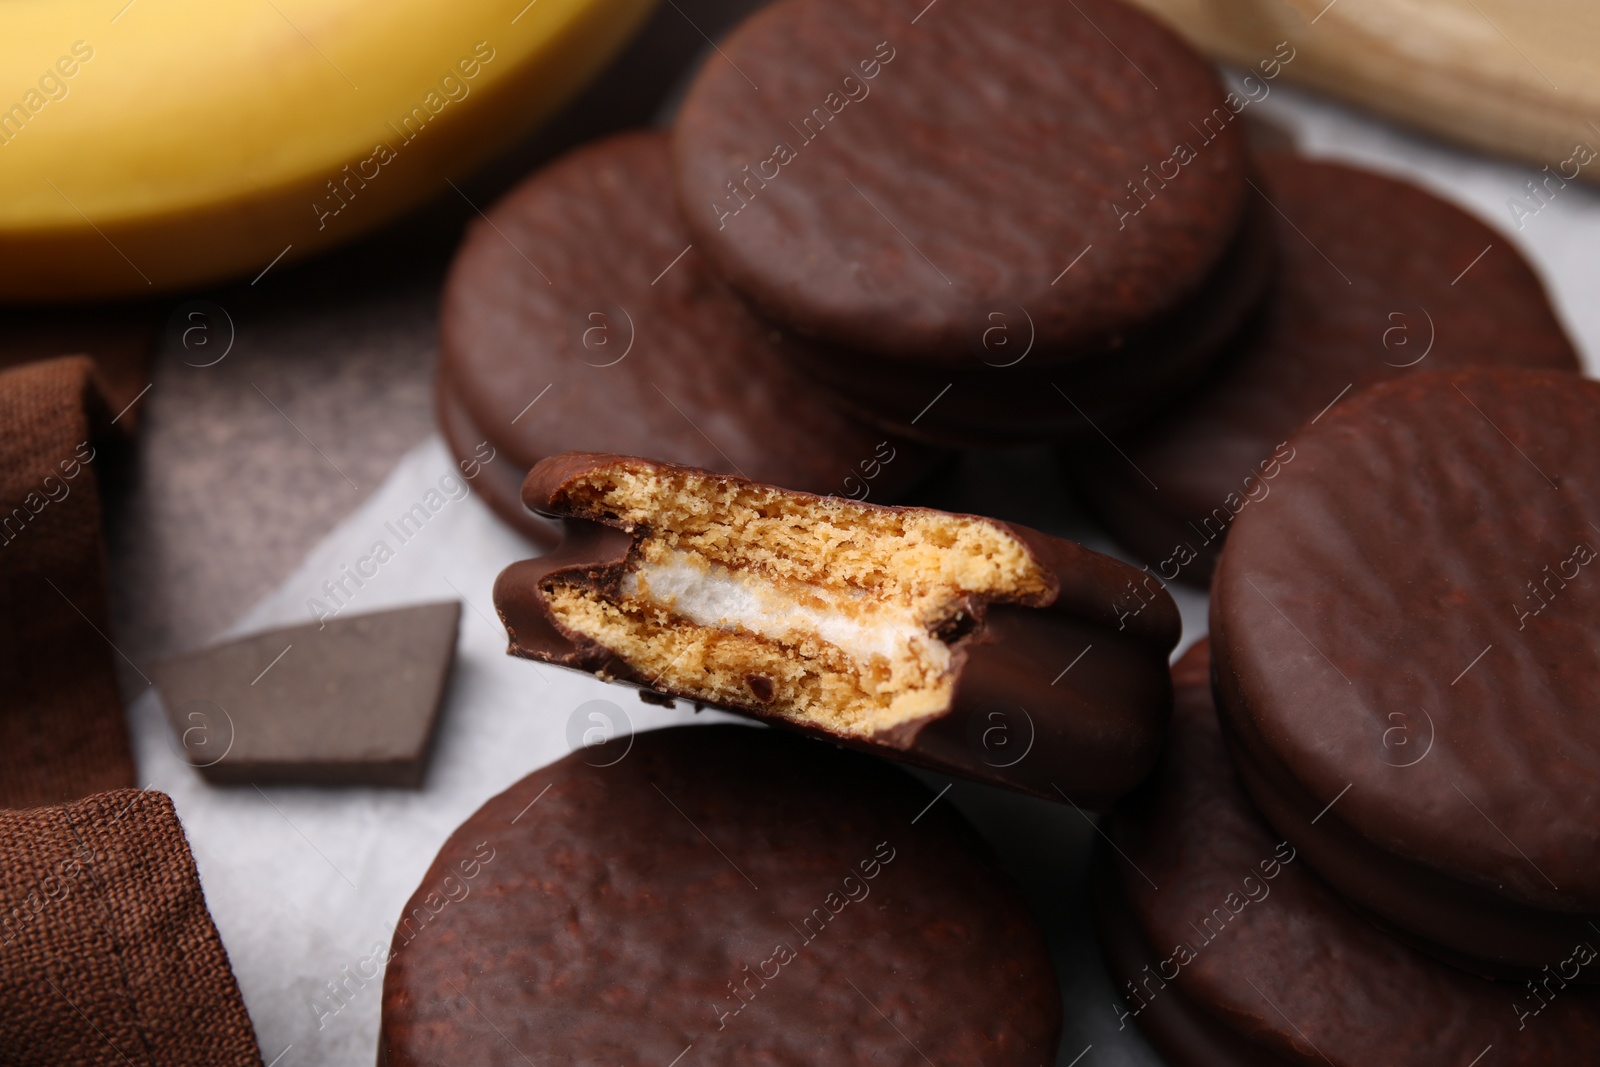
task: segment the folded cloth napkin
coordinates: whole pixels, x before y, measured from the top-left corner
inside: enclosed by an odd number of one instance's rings
[[[0,809],[60,803],[94,793],[136,784],[108,633],[101,513],[95,462],[112,417],[92,379],[94,363],[84,356],[37,361],[0,372]]]
[[[0,1067],[189,1067],[259,1067],[262,1059],[230,965],[205,903],[196,868],[170,799],[163,794],[125,788],[135,781],[107,621],[104,554],[96,461],[115,420],[101,390],[109,369],[82,355],[34,361],[0,371],[0,810],[0,826]]]
[[[102,1067],[261,1067],[261,1056],[223,945],[208,914],[194,862],[169,797],[159,792],[127,789],[105,792],[65,805],[0,813],[0,1067]]]
[[[151,357],[161,334],[156,305],[145,303],[0,307],[0,368],[75,354],[86,354],[94,360],[93,381],[113,414],[120,414],[118,429],[129,432],[137,424],[143,404],[135,404],[152,382],[149,376]],[[205,324],[190,332],[199,344],[185,343],[197,360],[209,340],[210,321],[200,312],[194,322]],[[180,327],[192,320],[179,318]]]

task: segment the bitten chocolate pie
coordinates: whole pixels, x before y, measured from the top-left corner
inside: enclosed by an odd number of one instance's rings
[[[671,696],[721,706],[893,757],[1050,797],[1101,807],[1143,778],[1154,760],[1171,702],[1166,658],[1180,630],[1175,606],[1165,592],[1144,590],[1142,572],[1064,540],[994,520],[923,509],[880,506],[795,492],[697,469],[620,456],[570,453],[541,462],[530,473],[522,495],[530,509],[564,520],[564,540],[551,554],[512,565],[496,581],[495,600],[515,654],[567,666]]]

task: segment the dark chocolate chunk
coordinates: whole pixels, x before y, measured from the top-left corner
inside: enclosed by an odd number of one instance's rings
[[[1013,884],[995,865],[992,853],[946,802],[896,768],[779,731],[731,725],[674,727],[636,735],[626,757],[600,768],[581,750],[523,779],[479,809],[445,843],[398,921],[384,978],[379,1063],[387,1067],[469,1063],[487,1067],[598,1064],[916,1067],[927,1062],[1039,1067],[1055,1062],[1061,1017],[1059,994],[1041,933]]]
[[[1415,375],[1369,388],[1289,439],[1297,458],[1281,472],[1271,497],[1240,514],[1224,548],[1212,595],[1211,624],[1220,707],[1247,787],[1269,821],[1340,891],[1438,952],[1489,975],[1526,976],[1558,963],[1600,921],[1600,654],[1600,383],[1557,371],[1480,370]],[[1579,978],[1600,981],[1600,966]]]
[[[875,753],[1054,799],[1100,808],[1141,780],[1155,759],[1171,697],[1165,658],[1178,637],[1179,619],[1171,598],[1141,572],[1065,540],[985,518],[819,497],[689,468],[624,457],[573,453],[544,460],[530,473],[523,495],[530,509],[563,519],[564,539],[549,555],[511,565],[497,580],[494,600],[510,634],[510,652],[649,689],[742,712]]]
[[[1461,971],[1401,943],[1345,903],[1254,810],[1233,771],[1212,701],[1207,648],[1202,642],[1174,668],[1175,707],[1169,743],[1151,785],[1119,808],[1106,825],[1117,852],[1102,848],[1093,873],[1100,936],[1120,997],[1113,1009],[1123,1024],[1136,1023],[1173,1067],[1363,1067],[1380,1062],[1535,1065],[1589,1062],[1600,1043],[1600,991],[1567,986],[1574,973],[1600,968],[1600,932],[1577,937],[1551,961],[1544,983],[1501,984]]]
[[[291,783],[420,787],[455,649],[461,607],[455,601],[406,607],[260,633],[163,661],[150,669],[184,758],[214,784]]]

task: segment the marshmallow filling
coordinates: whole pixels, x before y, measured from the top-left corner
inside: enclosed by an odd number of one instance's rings
[[[605,647],[660,690],[787,718],[840,734],[868,736],[947,710],[953,686],[952,651],[990,601],[1036,603],[1048,594],[1047,578],[1022,543],[1006,527],[988,520],[917,509],[889,509],[836,498],[821,498],[694,472],[621,463],[588,473],[565,488],[565,509],[579,517],[620,521],[636,540],[620,573],[601,583],[556,572],[541,589],[557,624]]]

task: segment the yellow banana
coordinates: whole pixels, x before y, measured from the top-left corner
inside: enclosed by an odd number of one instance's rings
[[[100,0],[13,0],[0,6],[0,300],[62,300],[150,294],[258,272],[354,237],[442,190],[545,118],[603,65],[641,24],[654,0]]]

